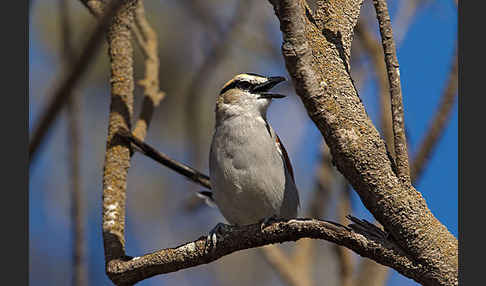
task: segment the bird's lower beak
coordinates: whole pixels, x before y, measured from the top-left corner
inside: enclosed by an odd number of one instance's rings
[[[285,95],[273,93],[261,93],[259,98],[283,98],[287,96]]]
[[[256,92],[260,94],[260,98],[281,98],[285,97],[285,95],[270,93],[266,92],[268,91],[279,83],[284,81],[287,80],[283,77],[276,76],[278,77],[268,77],[266,82],[259,85],[254,89],[254,92]]]

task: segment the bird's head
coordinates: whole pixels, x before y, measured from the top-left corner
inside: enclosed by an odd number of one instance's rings
[[[222,88],[222,89],[217,100],[216,109],[217,114],[223,113],[230,116],[239,114],[260,115],[265,116],[267,108],[270,104],[272,99],[286,97],[283,95],[269,92],[269,90],[279,83],[286,80],[284,77],[268,77],[251,73],[245,73],[237,75],[226,83]]]

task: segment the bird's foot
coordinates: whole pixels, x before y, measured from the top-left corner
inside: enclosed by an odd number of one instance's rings
[[[211,229],[207,237],[206,236],[205,251],[207,253],[209,253],[210,251],[214,251],[218,242],[218,240],[222,240],[221,237],[221,233],[229,231],[229,230],[231,226],[223,223],[219,223],[212,229]]]
[[[277,222],[281,220],[281,218],[274,214],[274,215],[264,218],[261,223],[260,227],[262,231],[267,227],[272,224],[272,223]]]

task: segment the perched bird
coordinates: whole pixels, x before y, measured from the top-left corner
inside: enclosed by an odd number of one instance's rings
[[[224,85],[217,99],[215,112],[216,116],[215,128],[211,146],[209,159],[210,179],[212,190],[212,198],[226,220],[233,225],[244,225],[257,223],[272,217],[295,218],[299,207],[299,197],[293,174],[293,170],[287,153],[280,139],[268,122],[266,114],[272,99],[286,96],[268,92],[273,87],[286,79],[282,77],[268,77],[251,73],[245,73],[236,76]]]

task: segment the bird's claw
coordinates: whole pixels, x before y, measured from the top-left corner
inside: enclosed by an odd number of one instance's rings
[[[263,219],[261,224],[260,227],[260,228],[262,231],[267,227],[273,223],[279,221],[279,217],[277,215],[274,215],[267,217]]]
[[[218,237],[222,232],[226,232],[230,226],[230,225],[225,224],[221,223],[218,223],[213,229],[212,228],[206,238],[205,248],[205,252],[207,253],[215,249],[216,246],[218,242]]]

